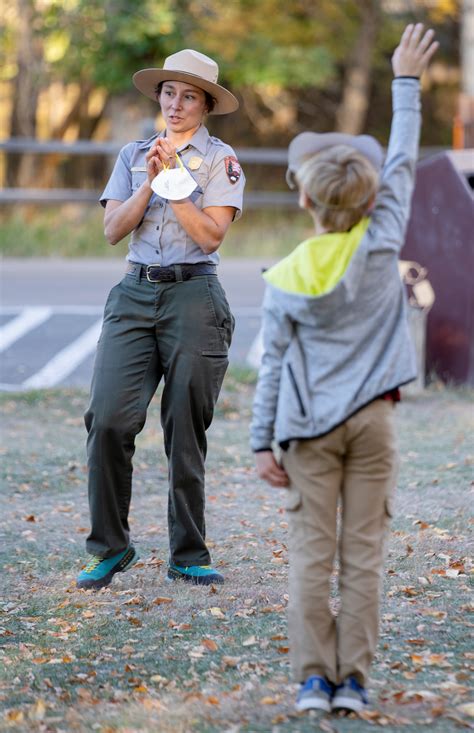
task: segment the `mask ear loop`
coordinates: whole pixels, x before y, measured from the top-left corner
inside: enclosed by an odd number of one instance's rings
[[[178,156],[177,152],[175,156],[179,166],[182,170],[185,170],[184,166],[179,155]],[[163,165],[162,170],[165,171],[170,170],[170,165],[166,163],[163,163]]]

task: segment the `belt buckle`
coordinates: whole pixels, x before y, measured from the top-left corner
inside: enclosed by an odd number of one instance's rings
[[[161,267],[161,264],[155,263],[157,264],[151,264],[147,265],[146,270],[146,277],[148,281],[148,282],[152,283],[156,282],[160,282],[160,280],[158,279],[150,279],[150,268],[155,267]]]

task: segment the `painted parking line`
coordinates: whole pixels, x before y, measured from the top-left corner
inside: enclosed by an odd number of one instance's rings
[[[40,370],[22,383],[21,389],[36,389],[53,387],[59,383],[75,370],[77,366],[95,350],[102,326],[102,319],[99,319],[77,339],[60,351]]]
[[[45,306],[43,307],[29,307],[22,309],[20,313],[6,324],[0,328],[0,353],[4,351],[30,331],[37,327],[49,319],[53,312],[51,307]]]
[[[11,348],[4,372],[17,369],[15,358],[15,353],[21,354],[20,359],[30,364],[24,341],[20,342],[21,337],[28,336],[37,356],[43,355],[42,364],[37,365],[38,371],[34,372],[24,381],[6,380],[0,384],[0,391],[11,392],[54,387],[69,379],[70,385],[74,385],[78,370],[82,371],[77,382],[82,386],[90,381],[89,372],[92,368],[92,359],[100,333],[102,322],[103,307],[83,305],[28,306],[0,307],[0,317],[11,317],[4,326],[0,326],[0,352]],[[237,323],[231,354],[231,362],[253,364],[253,359],[247,360],[249,348],[259,328],[261,313],[260,307],[250,306],[232,307]],[[46,335],[44,347],[35,344],[38,340],[33,329],[41,327],[49,329],[47,333],[55,333],[55,317],[60,316],[87,316],[98,317],[96,321],[73,341],[65,344],[61,350],[56,352],[51,349],[51,338]],[[256,349],[254,345],[250,352]]]

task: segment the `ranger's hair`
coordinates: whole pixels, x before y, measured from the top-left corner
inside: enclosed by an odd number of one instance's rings
[[[332,232],[342,232],[350,229],[359,222],[367,211],[368,207],[378,188],[379,181],[377,172],[367,158],[348,145],[334,145],[323,150],[307,159],[297,172],[295,177],[299,187],[307,196],[311,203],[311,208],[324,228]]]

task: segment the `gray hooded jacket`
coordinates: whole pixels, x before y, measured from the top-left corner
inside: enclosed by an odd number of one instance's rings
[[[393,115],[389,146],[380,184],[370,222],[343,276],[332,290],[316,297],[288,292],[267,283],[263,304],[263,338],[264,352],[256,391],[251,429],[251,447],[253,451],[269,450],[274,439],[284,448],[291,440],[318,437],[332,430],[361,408],[385,393],[416,378],[416,361],[408,330],[406,296],[398,271],[398,255],[403,245],[414,182],[421,119],[418,79],[398,78],[392,83]],[[287,259],[289,268],[292,264],[291,254]]]

